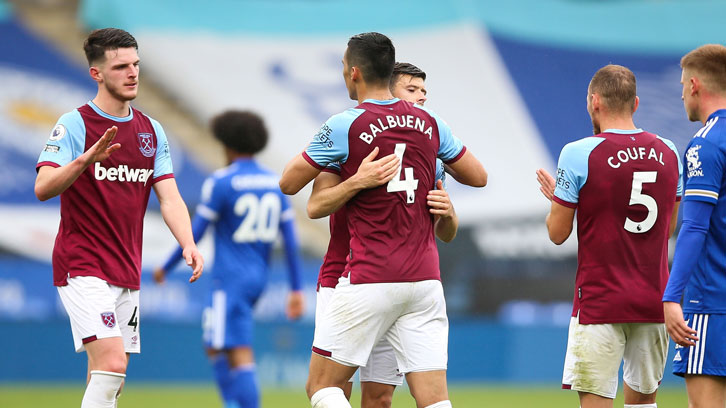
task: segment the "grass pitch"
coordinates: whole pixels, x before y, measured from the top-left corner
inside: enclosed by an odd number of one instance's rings
[[[459,408],[508,407],[513,408],[575,408],[579,406],[576,392],[547,387],[482,385],[483,386],[458,386],[450,387],[450,398],[454,407]],[[196,385],[190,384],[178,385],[144,385],[131,383],[126,388],[119,402],[119,408],[158,408],[162,407],[185,408],[204,408],[223,407],[214,388],[211,384]],[[68,408],[80,406],[84,389],[83,384],[63,385],[19,385],[5,384],[0,387],[0,408],[30,408],[43,407]],[[262,408],[310,407],[303,389],[268,389],[263,389]],[[687,407],[687,399],[685,388],[669,387],[659,390],[658,403],[659,408]],[[394,393],[393,407],[416,407],[407,389],[401,388]],[[360,407],[360,389],[354,389],[351,401],[353,407]],[[623,407],[622,392],[614,402],[614,407]]]

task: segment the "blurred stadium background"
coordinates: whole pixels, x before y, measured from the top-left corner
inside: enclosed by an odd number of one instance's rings
[[[135,105],[163,124],[170,139],[177,181],[190,210],[195,208],[204,176],[222,164],[221,152],[205,128],[210,117],[226,108],[252,109],[264,115],[272,137],[260,160],[279,172],[289,159],[300,152],[328,116],[351,106],[341,78],[341,59],[348,37],[362,31],[380,31],[393,38],[399,61],[413,62],[428,73],[429,106],[444,117],[490,172],[489,186],[478,191],[449,181],[448,187],[462,224],[454,242],[440,245],[442,275],[451,322],[449,380],[453,387],[452,400],[460,406],[489,406],[487,396],[500,391],[523,399],[529,390],[559,388],[576,263],[576,236],[560,248],[550,244],[542,221],[550,205],[540,195],[534,173],[540,166],[554,172],[559,151],[565,143],[592,133],[585,107],[586,86],[595,70],[609,62],[628,66],[636,73],[641,106],[635,117],[638,126],[672,139],[681,150],[699,125],[688,123],[681,105],[678,61],[685,52],[703,43],[723,41],[722,23],[726,2],[699,0],[576,1],[572,0],[436,1],[232,0],[0,0],[0,350],[0,406],[44,406],[30,396],[66,383],[73,396],[67,404],[56,399],[53,406],[72,406],[80,400],[86,357],[73,354],[68,320],[52,286],[50,257],[59,217],[59,199],[40,204],[33,195],[34,165],[53,124],[60,115],[87,102],[95,93],[80,46],[88,30],[110,26],[125,28],[137,37],[142,64],[140,95]],[[134,385],[158,384],[159,393],[175,384],[200,384],[208,399],[193,406],[216,404],[210,372],[201,348],[200,315],[209,276],[191,286],[185,282],[187,271],[179,269],[165,286],[154,286],[149,273],[175,245],[152,200],[146,222],[142,300],[143,352],[130,362],[127,398],[134,398]],[[276,259],[267,292],[256,307],[257,327],[255,346],[260,381],[266,392],[265,406],[305,406],[304,385],[312,335],[317,270],[327,243],[327,220],[309,221],[304,212],[307,191],[295,196],[305,267],[306,317],[300,322],[285,322],[283,308],[287,287],[283,263]],[[563,406],[563,398],[575,407],[575,394],[562,391],[520,406]],[[667,371],[663,384],[685,402],[683,383]],[[287,389],[294,402],[275,402],[272,396]],[[473,390],[484,392],[467,405],[464,398]],[[210,241],[201,244],[211,264]],[[162,401],[148,406],[181,406]]]

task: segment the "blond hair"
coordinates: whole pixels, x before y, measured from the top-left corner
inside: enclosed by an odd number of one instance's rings
[[[716,93],[726,93],[726,47],[719,44],[709,44],[698,47],[686,54],[681,60],[681,68],[697,75],[708,91]]]

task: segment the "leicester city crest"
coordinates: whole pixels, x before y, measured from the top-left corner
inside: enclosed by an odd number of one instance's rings
[[[137,136],[139,144],[139,149],[145,157],[151,157],[155,155],[156,149],[154,138],[153,134],[149,133],[138,133]]]

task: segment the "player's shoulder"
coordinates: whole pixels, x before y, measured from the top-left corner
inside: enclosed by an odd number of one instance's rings
[[[721,115],[715,114],[710,117],[706,122],[703,127],[698,130],[692,139],[697,140],[702,139],[719,146],[723,148],[726,144],[726,110],[721,110],[716,113],[723,112]]]
[[[598,135],[585,137],[568,143],[562,148],[561,155],[568,154],[588,154],[596,147],[606,140],[606,138]]]
[[[50,138],[51,141],[58,141],[65,137],[80,137],[85,136],[85,123],[81,114],[77,108],[61,115],[51,133]]]
[[[677,154],[677,149],[674,143],[669,139],[656,134],[654,134],[655,138],[659,141],[663,143],[669,148]]]
[[[346,109],[346,110],[337,114],[332,115],[324,124],[336,130],[343,128],[350,127],[350,124],[362,114],[365,112],[365,109],[357,107]]]

